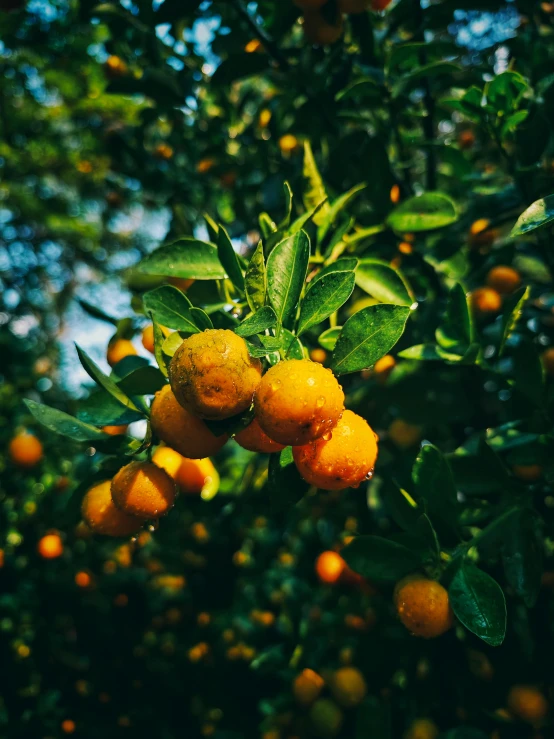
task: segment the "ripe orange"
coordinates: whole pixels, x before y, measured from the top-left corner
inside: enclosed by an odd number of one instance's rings
[[[313,348],[310,353],[310,358],[312,361],[324,364],[327,358],[327,353],[324,349],[318,348]]]
[[[385,384],[389,376],[396,365],[396,361],[392,355],[385,355],[375,363],[373,369],[376,379],[379,384]]]
[[[554,376],[554,347],[550,347],[543,352],[541,357],[544,368],[546,374],[550,376]]]
[[[367,686],[364,678],[361,672],[355,667],[343,667],[336,671],[331,682],[331,690],[334,697],[338,704],[345,708],[351,708],[360,704],[364,698],[367,692]]]
[[[129,70],[127,64],[119,57],[115,55],[110,55],[105,63],[105,71],[108,78],[112,79],[123,76],[127,74]]]
[[[498,235],[497,229],[491,228],[489,219],[482,218],[477,220],[470,226],[468,238],[470,246],[475,248],[478,247],[485,249],[493,244]]]
[[[154,149],[154,155],[158,158],[164,160],[169,160],[173,157],[174,153],[173,148],[169,145],[165,143],[159,143]]]
[[[408,576],[397,583],[394,592],[394,601],[397,613],[404,626],[414,635],[426,638],[433,638],[441,635],[451,628],[453,624],[453,614],[446,589],[439,583],[416,574]]]
[[[262,369],[260,360],[249,356],[246,342],[229,329],[209,329],[185,339],[175,353],[169,365],[169,376],[172,389],[178,402],[191,413],[201,418],[214,419],[225,419],[245,411],[250,407],[254,393],[260,381]]]
[[[401,192],[400,188],[398,184],[394,184],[391,188],[389,196],[392,204],[397,204],[400,200],[401,196]]]
[[[438,739],[439,731],[436,725],[431,719],[419,718],[413,721],[408,729],[405,733],[403,739]]]
[[[334,551],[328,550],[319,555],[315,563],[315,571],[320,581],[327,584],[335,584],[339,582],[347,566],[341,555]]]
[[[470,304],[473,311],[477,316],[484,316],[498,313],[502,306],[502,299],[500,295],[495,289],[488,287],[480,287],[471,292],[470,297]]]
[[[278,443],[272,440],[261,428],[255,417],[248,426],[235,435],[235,441],[243,448],[250,451],[260,453],[273,453],[278,452],[285,448],[284,445]]]
[[[290,154],[298,149],[299,149],[299,142],[297,138],[292,134],[284,134],[279,140],[279,147],[283,154]]]
[[[159,446],[152,456],[152,462],[167,472],[169,476],[175,479],[183,460],[183,456],[169,447],[163,446]]]
[[[388,438],[397,446],[402,449],[411,447],[420,442],[422,435],[422,431],[420,427],[411,424],[401,419],[395,419],[390,425],[388,431]]]
[[[307,444],[293,447],[293,456],[298,470],[303,478],[311,485],[327,490],[340,490],[349,487],[357,487],[364,479],[368,479],[374,469],[378,451],[377,437],[365,420],[350,410],[346,410],[334,428],[323,436]]]
[[[531,464],[527,465],[513,465],[512,468],[513,474],[519,479],[526,482],[534,482],[540,479],[543,473],[543,469],[541,465],[535,464]]]
[[[260,128],[266,128],[269,124],[272,118],[272,114],[270,110],[266,108],[261,110],[259,114],[258,120],[258,124]]]
[[[522,720],[537,726],[541,724],[545,718],[548,712],[548,703],[543,693],[534,686],[524,685],[515,685],[510,689],[507,700],[507,705],[512,713]]]
[[[124,513],[144,519],[154,519],[164,515],[171,509],[174,503],[176,492],[175,483],[167,473],[156,465],[150,462],[133,461],[119,470],[114,477],[111,484],[111,491],[114,504]]]
[[[173,449],[183,456],[195,459],[201,459],[215,454],[227,442],[227,435],[215,436],[201,419],[197,418],[179,404],[170,386],[166,385],[156,393],[151,408],[151,421],[154,432]]]
[[[199,161],[196,168],[197,172],[202,174],[206,173],[212,169],[216,165],[216,160],[212,158],[206,158]]]
[[[37,546],[37,550],[40,556],[45,559],[54,559],[60,557],[63,553],[64,547],[60,535],[57,533],[50,533],[42,537],[39,541]]]
[[[32,434],[26,432],[22,432],[13,437],[9,444],[9,454],[12,461],[15,465],[25,468],[31,468],[40,462],[43,456],[43,448],[42,444],[38,438]]]
[[[111,491],[111,480],[98,483],[89,489],[82,500],[81,511],[83,519],[90,529],[96,533],[108,536],[130,536],[137,532],[142,526],[142,519],[119,510],[113,503]]]
[[[170,277],[167,281],[169,285],[176,287],[182,291],[186,293],[187,291],[195,281],[194,279],[186,278]]]
[[[343,30],[343,23],[342,16],[339,12],[334,24],[330,23],[316,10],[305,11],[303,28],[305,37],[309,43],[318,46],[332,45],[342,36]]]
[[[102,427],[102,431],[107,434],[113,436],[121,435],[125,434],[127,429],[127,425],[108,425]]]
[[[143,329],[141,339],[143,347],[148,351],[153,354],[155,349],[154,336],[154,328],[152,324],[150,324]],[[170,330],[164,327],[160,327],[162,332],[163,336],[166,337],[171,333]]]
[[[337,424],[344,407],[344,394],[341,387],[331,371],[318,363],[303,359],[299,360],[294,359],[281,362],[269,369],[262,379],[256,391],[254,401],[256,417],[261,427],[270,438],[284,445],[303,444],[323,436]]]
[[[184,494],[197,495],[209,493],[211,498],[216,493],[219,487],[219,475],[212,462],[209,458],[199,459],[193,459],[183,458],[175,479],[180,489]]]
[[[137,355],[137,351],[130,340],[120,338],[116,338],[109,342],[107,353],[107,362],[112,367],[127,356]]]
[[[487,285],[495,290],[502,295],[510,294],[511,293],[518,288],[521,283],[521,276],[516,270],[508,266],[498,265],[490,270],[487,275],[486,280]]]
[[[472,148],[475,143],[476,138],[474,132],[469,129],[464,129],[459,133],[458,138],[458,144],[461,149],[467,149]]]
[[[323,678],[313,670],[306,668],[294,678],[292,689],[295,700],[302,706],[307,706],[312,704],[319,696],[325,684]]]

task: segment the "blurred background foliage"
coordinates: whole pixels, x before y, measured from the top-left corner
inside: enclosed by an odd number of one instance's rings
[[[122,2],[0,0],[0,308],[2,367],[0,413],[3,448],[18,429],[34,425],[20,399],[26,396],[72,412],[88,386],[73,353],[75,337],[100,364],[113,331],[131,335],[143,317],[124,322],[142,291],[157,284],[132,267],[163,240],[191,234],[208,237],[211,219],[226,226],[238,251],[248,253],[268,224],[285,216],[284,181],[313,208],[319,184],[305,170],[301,143],[309,139],[330,200],[364,182],[366,187],[334,225],[337,233],[356,225],[355,248],[402,269],[420,306],[409,337],[398,349],[422,342],[446,306],[448,280],[461,280],[468,290],[481,286],[491,265],[513,263],[533,290],[509,354],[536,354],[553,343],[551,234],[529,241],[510,237],[510,229],[525,207],[554,190],[554,4],[519,0],[397,0],[385,11],[348,16],[342,40],[327,48],[305,41],[299,8],[286,0]],[[401,420],[449,453],[465,442],[471,459],[454,461],[465,494],[477,496],[472,524],[501,483],[478,439],[490,428],[488,439],[506,466],[540,464],[546,472],[537,486],[540,514],[551,524],[552,445],[546,442],[545,401],[531,372],[516,391],[479,367],[402,361],[388,378],[355,377],[349,385],[350,404],[372,418],[382,438],[379,474],[366,494],[307,499],[286,516],[266,501],[250,454],[236,451],[218,462],[222,493],[209,502],[190,497],[157,532],[145,532],[131,543],[92,540],[76,522],[74,489],[93,464],[93,453],[41,432],[46,457],[33,471],[16,470],[3,455],[0,509],[0,645],[3,668],[0,733],[6,737],[127,736],[304,737],[314,730],[305,711],[297,708],[290,686],[299,669],[308,666],[324,675],[340,665],[358,664],[368,684],[368,699],[358,711],[345,711],[342,735],[380,739],[403,736],[415,717],[429,717],[450,739],[552,737],[552,729],[511,720],[502,709],[513,684],[530,681],[552,694],[552,578],[547,571],[532,617],[516,598],[510,606],[511,627],[504,647],[497,651],[467,636],[428,643],[411,638],[391,616],[389,590],[320,582],[313,565],[321,551],[337,549],[356,531],[389,531],[395,522],[378,491],[408,479],[416,449],[410,439],[390,433],[391,423]],[[461,217],[449,230],[409,237],[379,227],[395,203],[424,190],[447,191],[460,205]],[[42,536],[60,530],[63,551],[47,550],[36,550]],[[498,343],[501,320],[479,326],[491,347]],[[190,294],[203,300],[206,287],[194,285]],[[500,374],[508,360],[495,357]]]

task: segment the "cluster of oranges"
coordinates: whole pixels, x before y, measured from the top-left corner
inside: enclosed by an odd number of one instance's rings
[[[303,10],[304,22],[303,26],[306,39],[314,45],[328,45],[337,41],[343,33],[343,14],[359,14],[371,9],[375,11],[382,11],[390,4],[391,0],[338,0],[336,17],[329,19],[321,12],[329,0],[293,0],[295,4]]]

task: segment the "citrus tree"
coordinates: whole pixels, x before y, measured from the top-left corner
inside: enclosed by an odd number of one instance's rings
[[[37,553],[58,569],[37,578],[42,583],[74,581],[80,589],[64,607],[66,616],[87,606],[116,614],[109,644],[119,643],[114,678],[104,663],[74,683],[82,702],[68,719],[68,677],[53,671],[60,692],[32,718],[91,736],[108,718],[89,719],[91,690],[106,704],[114,700],[113,730],[176,732],[173,700],[187,694],[186,725],[203,736],[367,736],[414,739],[541,736],[548,728],[549,664],[551,585],[553,353],[551,312],[552,128],[552,9],[549,4],[481,3],[269,2],[165,2],[157,6],[82,5],[80,19],[101,29],[106,51],[107,94],[134,100],[140,115],[118,131],[109,166],[140,181],[141,198],[156,197],[169,214],[168,236],[125,273],[133,311],[117,321],[107,307],[86,299],[86,310],[115,327],[102,367],[78,346],[78,358],[95,386],[72,415],[28,396],[26,418],[49,443],[54,433],[77,444],[69,485],[44,513],[57,529],[44,528]],[[28,432],[11,438],[9,453],[16,482],[43,464],[41,441]],[[16,567],[20,538],[13,531],[6,547]],[[154,693],[157,712],[152,718],[141,697]],[[207,27],[214,34],[208,49],[201,49],[199,38]],[[476,45],[477,28],[488,26],[491,37]],[[127,673],[135,675],[127,690],[119,682]],[[47,634],[48,617],[35,633]]]

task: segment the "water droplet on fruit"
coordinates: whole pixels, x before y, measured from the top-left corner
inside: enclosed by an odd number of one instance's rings
[[[371,480],[374,474],[374,469],[372,469],[366,474],[365,479],[367,481]]]
[[[324,433],[322,437],[325,441],[329,441],[332,439],[332,435],[333,436],[331,431]]]
[[[320,408],[324,406],[326,401],[324,396],[320,396],[317,401],[317,407]]]

